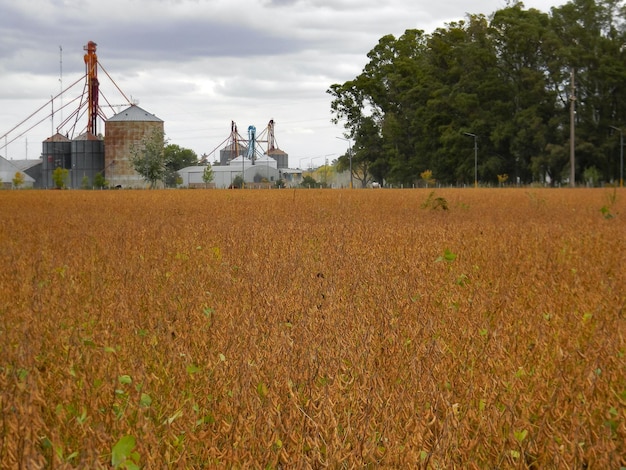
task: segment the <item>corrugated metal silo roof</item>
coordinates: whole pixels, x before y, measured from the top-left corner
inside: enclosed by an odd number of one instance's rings
[[[70,139],[64,135],[60,134],[61,133],[57,133],[52,136],[46,139],[45,142],[70,142]]]
[[[90,133],[86,132],[73,139],[77,141],[88,141],[101,140],[100,138]]]
[[[107,122],[123,121],[136,122],[150,121],[155,122],[164,122],[154,115],[149,113],[143,109],[136,105],[131,105],[131,106],[117,114],[108,119]]]

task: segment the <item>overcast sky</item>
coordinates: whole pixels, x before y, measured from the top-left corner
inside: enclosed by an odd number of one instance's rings
[[[246,138],[248,126],[255,125],[259,135],[273,118],[277,146],[289,154],[290,168],[317,166],[346,152],[347,142],[340,140],[344,128],[331,122],[329,86],[352,79],[360,73],[367,62],[366,55],[386,33],[398,37],[407,29],[417,28],[429,33],[449,22],[464,19],[467,13],[489,15],[507,4],[505,0],[450,0],[444,1],[398,0],[106,0],[0,0],[0,137],[42,106],[46,107],[1,141],[0,148],[41,120],[37,126],[0,151],[0,155],[15,159],[40,157],[42,141],[56,132],[56,128],[79,104],[71,101],[83,93],[84,80],[54,101],[54,109],[68,105],[49,119],[53,107],[47,102],[84,75],[83,47],[90,41],[97,42],[98,61],[128,98],[138,102],[139,106],[165,121],[165,133],[170,142],[195,151],[199,155],[217,150],[230,133],[231,120],[236,122],[240,134]],[[99,72],[100,91],[112,106],[124,103],[124,98],[101,68]],[[525,6],[547,12],[566,0],[525,0]],[[123,108],[103,108],[108,118]]]

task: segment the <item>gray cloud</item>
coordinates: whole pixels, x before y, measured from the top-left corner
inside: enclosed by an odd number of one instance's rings
[[[345,143],[335,138],[343,129],[330,123],[330,98],[326,91],[330,85],[351,79],[361,71],[367,60],[366,55],[384,34],[401,35],[407,28],[419,28],[429,32],[449,21],[462,19],[467,11],[488,14],[504,5],[504,0],[480,0],[469,5],[465,1],[453,0],[443,3],[416,2],[412,0],[184,0],[34,0],[25,1],[0,0],[0,136],[59,91],[62,67],[64,86],[84,75],[83,47],[90,39],[98,43],[98,59],[125,94],[139,100],[141,106],[165,120],[166,131],[171,141],[200,153],[209,151],[227,135],[231,120],[237,121],[241,130],[252,124],[262,128],[271,117],[275,119],[278,144],[292,156],[292,164],[297,167],[298,159],[345,152]],[[8,148],[9,155],[22,156],[28,146],[30,159],[38,155],[36,143],[45,139],[52,132],[50,118],[18,140]],[[101,72],[101,91],[112,104],[121,103],[119,93]],[[564,3],[557,0],[526,0],[525,5],[547,11],[550,6]]]

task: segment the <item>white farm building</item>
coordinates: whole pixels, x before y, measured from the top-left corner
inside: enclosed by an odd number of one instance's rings
[[[281,178],[281,172],[277,167],[277,161],[271,157],[264,155],[255,159],[254,164],[250,159],[240,156],[235,158],[225,165],[218,165],[212,166],[213,176],[212,186],[216,188],[229,188],[237,176],[243,176],[245,184],[257,184],[266,183],[273,184]],[[205,187],[203,176],[206,166],[189,166],[178,171],[181,178],[183,187]]]
[[[0,156],[0,188],[9,189],[13,187],[13,180],[18,172],[22,174],[22,187],[27,188],[32,188],[35,183],[35,179],[28,175],[22,167],[30,162],[32,164],[40,163],[40,160],[30,160],[10,161]]]

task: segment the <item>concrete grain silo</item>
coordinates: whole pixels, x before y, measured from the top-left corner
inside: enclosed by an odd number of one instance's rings
[[[130,162],[132,146],[140,147],[144,139],[148,138],[156,132],[164,133],[164,121],[149,113],[136,105],[131,106],[110,118],[105,123],[105,151],[104,174],[110,186],[132,187],[136,188],[145,187],[145,181],[133,168]]]

